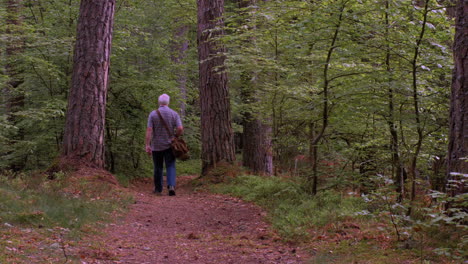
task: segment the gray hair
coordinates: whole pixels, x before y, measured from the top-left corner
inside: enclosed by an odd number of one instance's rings
[[[161,106],[162,105],[169,105],[170,97],[166,94],[162,94],[160,97],[159,95],[158,102]]]

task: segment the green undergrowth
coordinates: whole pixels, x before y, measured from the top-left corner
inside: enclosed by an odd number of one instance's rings
[[[127,204],[131,201],[131,197],[108,184],[90,181],[89,179],[81,179],[70,181],[65,174],[59,172],[54,175],[53,180],[43,176],[19,175],[14,177],[0,176],[0,222],[4,225],[17,225],[25,227],[45,228],[60,227],[69,229],[72,231],[78,231],[86,225],[107,219],[111,212],[125,208]]]
[[[182,161],[177,161],[176,166],[178,175],[197,175],[200,173],[201,169],[201,160],[199,159],[188,159],[190,160]]]
[[[298,179],[286,177],[267,177],[247,175],[233,178],[227,178],[228,182],[213,185],[212,191],[239,197],[246,201],[250,201],[266,209],[268,219],[273,227],[284,240],[291,242],[302,242],[313,253],[314,257],[311,263],[370,263],[375,264],[398,263],[458,263],[465,256],[462,247],[467,245],[463,241],[467,229],[446,224],[439,224],[429,218],[413,219],[395,210],[403,206],[398,204],[394,206],[376,198],[382,195],[382,190],[376,194],[363,197],[357,197],[346,194],[345,190],[341,192],[328,190],[323,190],[314,196],[309,194]],[[390,211],[384,210],[390,205]],[[440,217],[434,216],[438,222]]]
[[[127,206],[134,200],[128,192],[106,179],[104,174],[89,172],[84,175],[68,175],[61,172],[57,172],[49,175],[17,174],[0,174],[0,263],[71,263],[79,263],[80,256],[72,253],[71,249],[77,246],[84,235],[98,233],[106,222],[124,213]]]
[[[310,229],[316,227],[324,226],[328,223],[338,221],[364,209],[365,205],[361,198],[351,197],[346,197],[337,192],[329,191],[325,191],[313,196],[309,194],[302,188],[300,184],[288,179],[277,177],[265,177],[248,175],[234,178],[228,183],[220,184],[213,187],[213,191],[240,197],[245,200],[254,202],[267,210],[269,214],[269,218],[273,226],[285,240],[291,241],[304,240],[310,238]]]

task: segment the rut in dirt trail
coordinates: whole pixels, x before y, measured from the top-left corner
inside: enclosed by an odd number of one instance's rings
[[[163,196],[152,195],[150,191],[152,187],[151,183],[140,186],[135,194],[135,203],[123,219],[108,225],[104,235],[97,238],[102,241],[106,248],[106,254],[102,254],[102,250],[99,258],[91,252],[86,253],[85,263],[170,263],[174,264],[191,263],[292,263],[306,263],[303,252],[294,246],[282,243],[264,220],[265,213],[259,208],[253,205],[231,197],[200,192],[193,192],[184,187],[183,181],[188,182],[188,177],[177,180],[182,183],[177,191],[177,196],[168,196],[166,191]]]

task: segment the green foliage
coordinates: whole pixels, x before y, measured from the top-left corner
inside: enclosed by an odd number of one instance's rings
[[[8,178],[4,175],[0,175],[0,195],[2,202],[0,205],[0,222],[10,224],[37,227],[54,227],[58,226],[70,229],[74,231],[78,231],[87,224],[91,224],[107,218],[109,213],[124,206],[129,202],[125,199],[120,199],[117,195],[113,198],[102,198],[99,196],[93,198],[85,193],[88,192],[96,192],[92,195],[108,193],[110,190],[88,190],[84,193],[78,194],[69,193],[65,191],[68,186],[68,178],[61,172],[55,174],[55,180],[50,180],[38,176],[26,175],[22,175],[12,178]],[[82,182],[84,188],[93,188],[85,182]]]
[[[185,135],[195,158],[200,152],[198,115],[196,108],[192,107],[197,97],[196,90],[197,66],[195,38],[196,4],[193,0],[158,2],[150,1],[139,3],[132,1],[122,2],[116,6],[115,22],[111,60],[110,86],[108,90],[106,121],[106,166],[112,172],[131,177],[145,175],[151,166],[151,160],[145,157],[144,146],[144,136],[148,114],[157,107],[157,97],[164,92],[171,96],[171,107],[178,111],[182,102],[188,104],[184,124],[188,128]],[[1,99],[0,118],[0,169],[24,169],[29,170],[48,167],[51,161],[59,154],[64,128],[67,97],[72,70],[73,49],[80,1],[52,2],[20,2],[18,15],[22,17],[13,34],[6,31],[7,23],[0,23],[0,45],[1,53],[0,67],[5,68],[6,63],[12,62],[19,73],[16,77],[21,80],[21,84],[9,93],[24,96],[24,106],[17,110],[11,119],[6,106],[10,95],[4,94]],[[183,63],[174,63],[176,33],[183,25],[188,27],[186,38],[189,45]],[[187,98],[183,101],[177,82],[179,74],[185,75],[187,79]],[[7,2],[1,2],[0,7],[0,16],[3,20],[8,15]],[[2,91],[11,78],[3,70],[0,76]],[[14,45],[18,50],[17,54],[7,57],[6,48]]]
[[[339,157],[341,164],[348,164],[347,169],[360,174],[365,182],[368,177],[379,173],[392,174],[389,125],[391,120],[398,132],[398,152],[402,165],[408,167],[415,152],[414,146],[417,140],[412,92],[412,63],[418,38],[422,30],[423,8],[416,6],[414,1],[389,1],[389,7],[378,1],[335,1],[266,1],[241,9],[232,5],[228,9],[225,43],[229,47],[228,60],[231,87],[237,98],[245,86],[242,79],[246,72],[252,72],[254,85],[247,87],[259,93],[259,102],[245,104],[235,100],[234,115],[241,116],[243,110],[249,109],[273,127],[273,143],[276,166],[286,170],[291,168],[295,156],[310,153],[310,140],[320,131],[323,121],[324,88],[327,83],[328,122],[323,139],[319,144],[319,160],[326,160],[330,157]],[[450,21],[437,1],[430,1],[428,17],[423,40],[419,44],[416,74],[417,89],[423,132],[423,142],[418,161],[420,171],[429,177],[438,178],[431,170],[431,160],[446,151],[447,133],[448,89],[450,85],[452,59],[449,47],[454,34]],[[391,88],[393,109],[389,109],[389,92]],[[333,48],[332,43],[335,33],[337,37]],[[385,22],[386,12],[389,18]]]
[[[439,232],[445,236],[460,227],[455,224],[466,217],[462,211],[449,212],[423,204],[413,205],[413,215],[407,218],[408,201],[396,202],[395,186],[390,183],[396,176],[390,146],[390,124],[396,129],[398,137],[398,157],[403,168],[410,168],[418,138],[413,97],[413,60],[417,54],[415,74],[423,141],[417,158],[418,184],[425,187],[427,182],[442,189],[446,172],[442,165],[435,171],[434,160],[445,156],[448,140],[448,103],[452,64],[451,45],[454,33],[453,22],[446,16],[442,1],[429,1],[427,21],[423,28],[424,9],[419,1],[402,0],[385,2],[373,0],[361,1],[336,0],[314,1],[283,0],[279,1],[257,1],[255,5],[243,8],[231,1],[226,2],[226,35],[223,39],[228,49],[226,54],[235,133],[242,133],[242,117],[246,111],[272,126],[274,164],[279,172],[294,169],[297,155],[310,155],[312,138],[318,134],[324,121],[324,101],[328,102],[326,131],[318,145],[319,194],[315,197],[307,196],[303,182],[286,181],[279,178],[239,177],[228,187],[230,192],[266,206],[273,214],[272,222],[283,234],[304,235],[312,225],[321,225],[357,211],[361,214],[371,214],[392,222],[394,232],[401,232],[401,239],[422,239],[413,227],[422,225],[427,232],[439,227],[448,232]],[[199,155],[201,151],[198,99],[198,63],[196,41],[196,0],[169,0],[165,1],[123,1],[116,6],[106,118],[106,166],[126,186],[131,178],[152,175],[152,163],[144,151],[144,137],[148,113],[157,107],[157,98],[162,92],[171,95],[171,107],[178,111],[184,103],[186,110],[183,122],[186,129],[184,137],[189,145],[193,160],[178,163],[178,174],[199,174],[200,168]],[[0,71],[1,100],[0,105],[0,170],[10,169],[29,170],[47,168],[60,151],[72,68],[73,48],[80,1],[23,1],[18,13],[22,19],[18,25],[0,24],[0,67],[4,70],[9,62],[19,73],[13,78],[6,71]],[[62,187],[50,181],[46,193],[64,202],[49,201],[33,188],[45,182],[35,179],[21,179],[19,183],[2,181],[1,194],[11,201],[11,215],[0,213],[0,217],[19,222],[57,222],[63,212],[55,213],[42,204],[57,203],[57,208],[67,208],[77,215],[86,214],[82,209],[92,205],[54,192]],[[345,198],[338,192],[347,188],[368,192],[366,207],[354,198]],[[439,248],[441,253],[456,256],[464,255],[458,249],[466,246],[466,235],[454,240],[459,244]],[[15,96],[24,97],[24,105],[14,111],[7,110],[8,100]],[[298,174],[305,176],[313,175],[309,161],[303,161]],[[254,91],[260,100],[252,102],[241,101],[242,94]],[[0,4],[0,18],[5,22],[9,12],[5,1]],[[181,92],[178,82],[180,75],[186,77],[186,98]],[[15,77],[22,83],[14,89],[7,84]],[[180,44],[185,41],[188,47],[184,55],[178,53]],[[7,56],[6,47],[18,48],[17,54]],[[34,206],[12,200],[17,195]],[[418,39],[423,29],[425,34],[419,43]],[[73,220],[63,215],[65,223]],[[323,97],[327,86],[327,98]]]
[[[9,168],[16,164],[21,169],[30,169],[47,167],[52,159],[56,157],[60,146],[64,122],[64,117],[71,64],[72,50],[79,2],[75,1],[68,2],[22,2],[18,7],[18,14],[21,18],[14,31],[9,31],[0,30],[2,41],[1,45],[2,51],[7,47],[15,49],[15,53],[9,54],[2,52],[1,68],[5,67],[5,63],[12,63],[17,74],[13,77],[6,74],[2,81],[2,91],[9,90],[2,98],[2,107],[0,111],[2,125],[8,128],[2,132],[0,143],[0,169]],[[20,109],[8,110],[6,106],[11,97],[22,98],[20,104],[22,105]],[[15,88],[7,85],[14,78],[19,80],[20,85]],[[12,12],[6,8],[6,2],[1,2],[3,12]],[[12,25],[1,23],[7,27]]]
[[[355,212],[363,210],[366,207],[360,198],[346,197],[339,193],[332,191],[323,192],[316,196],[310,196],[302,187],[299,183],[277,177],[243,176],[239,176],[230,183],[225,185],[214,186],[214,190],[220,192],[238,196],[248,201],[252,201],[265,208],[269,211],[272,224],[286,240],[305,239],[309,235],[308,231],[316,226],[322,226],[354,214]]]
[[[394,191],[395,187],[390,179],[382,176],[374,180],[380,187],[375,191],[368,195],[363,196],[364,200],[367,204],[368,211],[359,212],[362,214],[372,214],[378,219],[387,220],[395,238],[405,248],[412,249],[420,247],[423,248],[430,247],[436,254],[456,260],[466,259],[468,252],[466,246],[468,242],[468,215],[465,210],[466,206],[467,194],[461,194],[454,197],[449,197],[445,194],[437,191],[431,191],[425,198],[434,200],[431,206],[420,205],[416,206],[412,205],[414,213],[408,216],[408,209],[410,204],[406,202],[399,202]],[[441,210],[447,203],[458,206],[445,210]]]
[[[177,161],[176,166],[177,171],[177,175],[199,175],[201,170],[201,160],[199,159],[189,159],[191,160],[183,161]]]

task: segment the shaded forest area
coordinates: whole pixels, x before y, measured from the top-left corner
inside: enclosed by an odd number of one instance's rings
[[[388,223],[388,232],[400,247],[411,250],[423,248],[447,261],[466,260],[468,242],[466,184],[468,172],[467,153],[468,66],[464,62],[467,47],[468,7],[466,1],[430,0],[327,0],[323,1],[301,0],[169,0],[165,1],[111,0],[100,6],[89,0],[78,1],[4,0],[0,6],[0,68],[0,86],[2,90],[0,109],[0,167],[5,183],[17,177],[55,169],[61,161],[58,157],[82,160],[96,167],[104,168],[123,181],[152,176],[152,165],[143,149],[147,115],[157,107],[157,97],[164,92],[171,96],[171,108],[180,112],[186,130],[184,136],[189,146],[193,160],[179,163],[181,168],[189,167],[201,176],[222,178],[243,165],[243,173],[262,176],[258,178],[237,177],[233,184],[271,187],[263,194],[287,200],[299,192],[306,196],[292,202],[291,206],[309,199],[315,204],[311,207],[304,206],[296,210],[311,210],[322,203],[336,203],[339,210],[346,211],[345,218],[367,217]],[[348,212],[344,199],[360,199],[366,206],[356,206],[358,211]],[[241,196],[249,196],[248,190],[234,188],[228,192]]]

